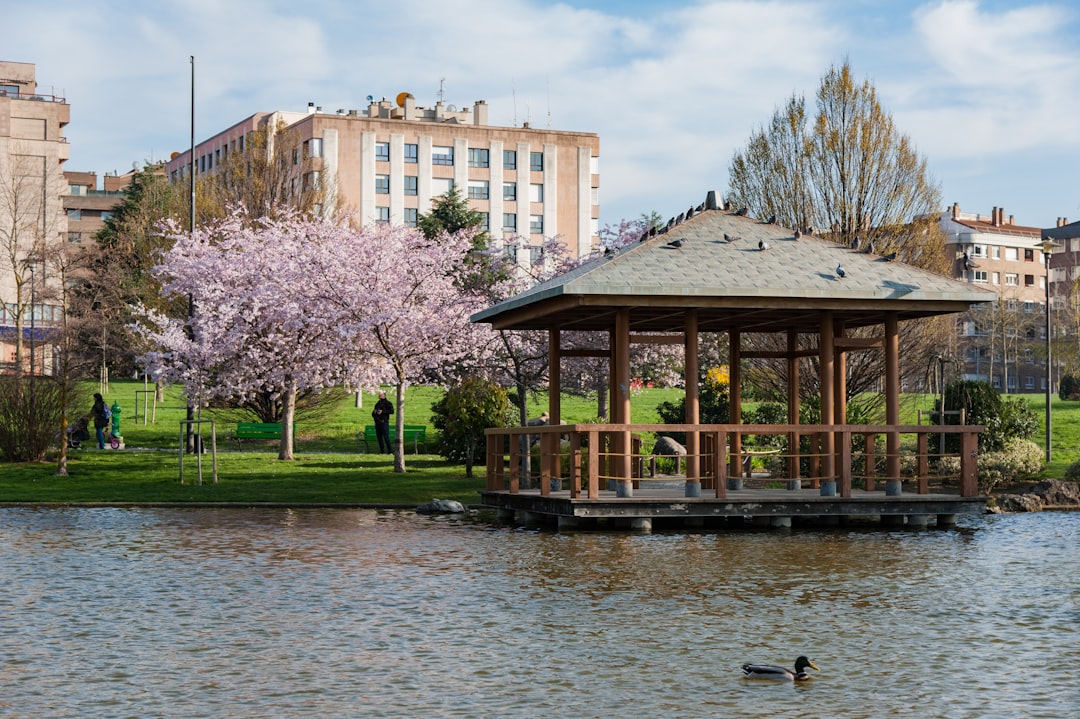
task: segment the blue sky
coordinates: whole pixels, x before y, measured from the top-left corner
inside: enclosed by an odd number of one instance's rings
[[[200,140],[259,110],[302,110],[310,100],[330,111],[364,107],[366,95],[391,98],[404,89],[429,106],[442,89],[446,102],[462,106],[486,99],[490,122],[599,133],[602,224],[654,211],[669,217],[702,200],[709,189],[726,190],[730,158],[793,92],[811,98],[828,66],[849,60],[858,78],[870,78],[897,126],[927,158],[944,203],[986,214],[999,205],[1023,225],[1052,226],[1058,216],[1080,220],[1080,34],[1080,8],[1073,0],[884,2],[865,0],[776,1],[772,2],[569,0],[559,3],[519,0],[397,0],[389,3],[364,0],[141,0],[28,2],[0,0],[6,22],[2,59],[35,63],[40,90],[65,95],[71,105],[69,170],[119,171],[187,149],[190,137],[190,55],[196,56],[196,137]]]

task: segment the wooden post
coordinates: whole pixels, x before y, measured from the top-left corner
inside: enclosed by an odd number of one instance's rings
[[[977,463],[978,437],[977,433],[964,430],[961,434],[961,451],[960,455],[961,471],[961,497],[973,497],[978,496],[977,474]]]
[[[840,442],[838,455],[840,479],[839,484],[839,496],[846,498],[850,498],[852,489],[851,452],[851,433],[845,429],[839,433]]]
[[[581,482],[581,461],[582,457],[581,448],[581,434],[577,430],[570,433],[570,464],[569,471],[570,493],[571,498],[575,499],[580,496]]]
[[[588,447],[588,472],[587,495],[588,499],[599,499],[599,453],[600,433],[594,430],[587,431]]]
[[[821,417],[822,423],[831,423],[835,416],[834,409],[835,354],[833,336],[834,327],[832,311],[822,311],[820,325],[819,358]],[[826,495],[835,493],[836,470],[835,436],[832,431],[821,432],[822,475],[825,485],[832,483],[831,486],[822,486],[821,492]]]
[[[788,423],[797,426],[800,422],[800,362],[797,355],[798,345],[798,331],[789,328],[787,345],[788,395]],[[801,434],[797,432],[790,432],[788,436],[788,474],[790,479],[799,479],[801,470],[800,453]]]
[[[875,491],[876,461],[876,434],[869,433],[864,436],[864,455],[865,479],[865,491]]]
[[[900,402],[898,317],[897,312],[891,312],[886,315],[885,330],[886,379],[886,423],[895,429],[899,424]],[[887,481],[900,481],[900,433],[893,428],[887,434]]]
[[[511,494],[515,494],[519,493],[521,476],[521,448],[520,435],[511,435],[509,444],[510,453],[509,490]]]
[[[737,330],[729,330],[729,424],[741,424],[741,333]],[[733,433],[731,438],[730,463],[729,474],[737,477],[741,476],[741,433]]]
[[[630,312],[628,308],[617,309],[615,318],[617,343],[613,354],[616,360],[616,376],[617,394],[616,403],[619,413],[614,419],[614,423],[629,425],[631,416],[630,393]],[[630,480],[632,475],[631,434],[628,429],[618,433],[616,449],[618,455],[617,470],[617,477],[620,482],[626,482],[623,490],[629,497],[632,493]]]
[[[557,425],[561,423],[561,333],[559,329],[549,329],[549,357],[548,364],[549,386],[549,417],[548,421],[549,425]]]
[[[691,309],[686,312],[684,319],[684,344],[685,424],[698,425],[700,421],[699,368],[699,356],[697,310]],[[701,474],[701,449],[699,432],[692,430],[686,434],[687,461],[686,482],[697,482],[700,488]]]
[[[716,498],[726,498],[726,489],[728,472],[727,447],[727,433],[723,431],[718,431],[714,433],[716,450],[716,461],[717,472],[715,494]]]

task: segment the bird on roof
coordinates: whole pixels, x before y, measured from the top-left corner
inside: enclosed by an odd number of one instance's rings
[[[677,249],[682,247],[684,240],[682,239],[676,239],[667,243],[668,246],[672,247]]]
[[[794,670],[780,666],[760,664],[742,664],[742,670],[744,677],[752,679],[767,679],[785,681],[805,681],[811,677],[806,670],[808,668],[819,669],[807,656],[800,656],[795,660]]]
[[[802,234],[801,230],[799,228],[795,228],[794,231],[794,238],[795,240],[799,240],[801,238]]]
[[[874,254],[874,246],[873,241],[869,241],[866,245],[865,249],[862,252],[865,254]]]
[[[614,254],[614,249],[610,247],[605,247],[604,250],[603,254],[606,256],[613,254]]]
[[[650,234],[649,230],[645,230],[639,239],[639,242],[643,242],[647,240],[649,238]]]
[[[701,203],[696,207],[695,212],[698,213],[702,212],[705,208],[705,203]]]
[[[967,251],[964,251],[963,256],[963,265],[965,270],[970,270],[978,267],[978,264],[973,261],[970,257]]]
[[[849,247],[853,250],[858,250],[860,246],[861,241],[857,234],[852,240]]]
[[[815,230],[813,226],[808,226],[805,231],[805,234],[809,236],[814,234]]]
[[[724,233],[723,236],[725,243],[731,243],[735,238],[731,236],[727,233]]]
[[[895,250],[894,252],[888,254],[882,258],[886,261],[893,261],[897,259],[898,254]]]
[[[748,209],[749,208],[743,207],[739,209],[734,213],[734,214],[738,216],[746,216],[748,213]]]
[[[767,224],[776,224],[777,220],[777,216],[775,214],[771,214],[767,222]]]
[[[764,251],[768,249],[769,247],[768,243],[765,240],[761,239],[763,240],[759,240],[758,247],[759,251]]]
[[[842,266],[839,262],[836,268],[836,273],[839,278],[844,278],[847,274]]]

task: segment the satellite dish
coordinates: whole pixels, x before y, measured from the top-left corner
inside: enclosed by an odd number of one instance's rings
[[[396,97],[396,104],[400,107],[404,107],[406,99],[412,99],[413,97],[410,93],[406,92],[400,92]]]
[[[453,104],[449,104],[446,109],[450,112],[455,112],[457,111],[457,107]]]

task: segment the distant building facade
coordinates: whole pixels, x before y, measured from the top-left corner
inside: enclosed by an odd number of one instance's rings
[[[1045,258],[1039,246],[1043,232],[1040,228],[1018,225],[1012,216],[1007,217],[1003,208],[995,207],[989,216],[961,211],[957,203],[941,215],[941,226],[946,236],[946,252],[954,264],[953,277],[994,290],[1000,297],[996,306],[981,306],[959,316],[956,356],[949,359],[960,365],[964,379],[987,381],[1003,392],[1011,393],[1044,391],[1046,387],[1045,343],[1046,339],[1045,318],[1047,279]]]
[[[291,150],[297,163],[306,162],[303,183],[326,183],[325,214],[336,208],[356,214],[363,223],[385,222],[416,226],[418,214],[430,212],[432,201],[455,186],[483,218],[484,227],[496,241],[515,238],[536,249],[546,237],[559,236],[575,257],[587,254],[599,243],[599,138],[597,134],[521,127],[501,127],[488,125],[488,107],[482,100],[463,110],[440,102],[430,109],[417,106],[412,96],[402,92],[394,101],[369,99],[366,109],[325,112],[311,103],[307,112],[258,113],[198,144],[194,149],[196,174],[212,172],[233,153],[245,151],[245,137],[256,129],[283,123],[299,145]],[[165,168],[172,182],[184,181],[190,162],[190,150],[173,156]]]
[[[63,172],[68,186],[68,194],[64,196],[63,201],[67,222],[66,242],[85,247],[94,241],[94,237],[124,198],[126,189],[131,183],[135,170],[122,175],[106,174],[99,185],[98,176],[95,172]]]
[[[63,200],[68,188],[63,173],[63,163],[70,157],[69,144],[62,133],[70,118],[70,108],[64,97],[39,93],[34,64],[0,61],[0,246],[4,260],[0,262],[0,367],[9,371],[16,359],[20,314],[24,370],[32,367],[39,372],[44,365],[45,346],[35,344],[43,339],[45,331],[60,320],[61,308],[43,300],[45,284],[53,282],[43,258],[48,247],[65,239],[68,229]]]

